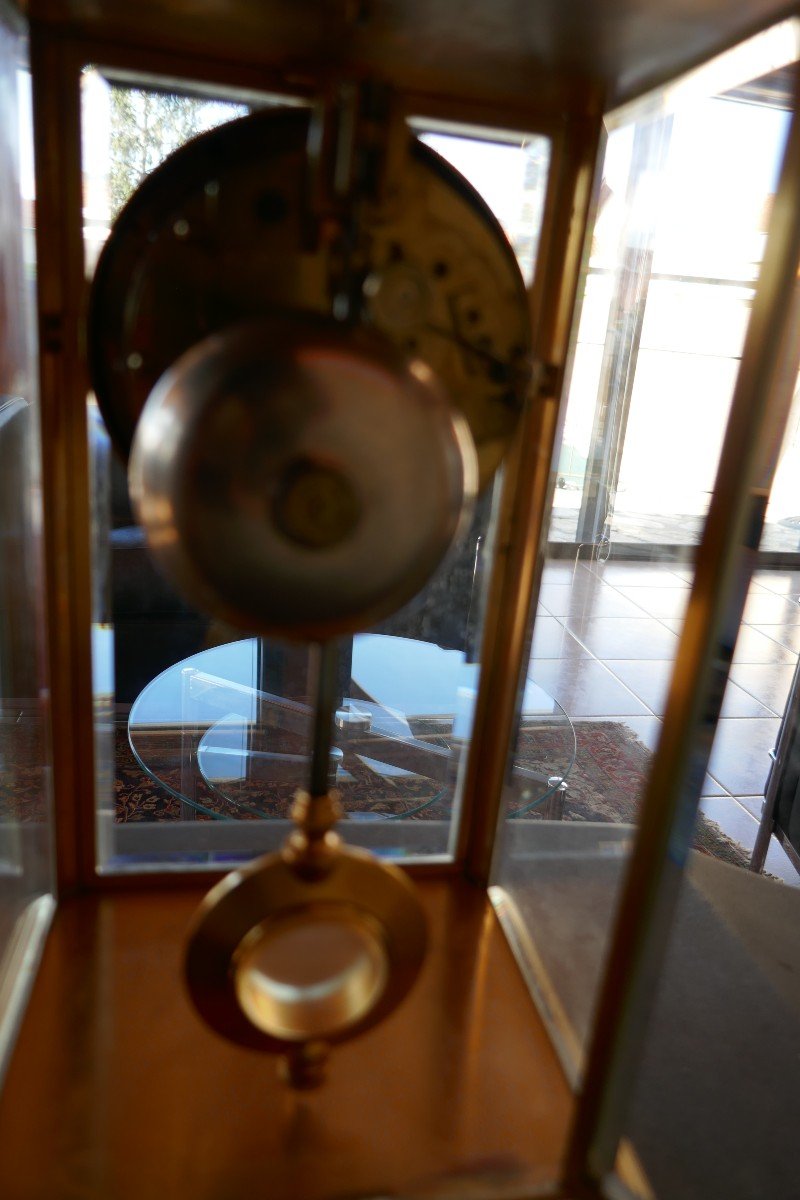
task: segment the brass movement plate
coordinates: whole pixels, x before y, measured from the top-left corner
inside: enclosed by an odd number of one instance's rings
[[[106,423],[119,449],[127,456],[137,421],[157,380],[184,352],[213,333],[284,310],[331,314],[330,280],[337,273],[337,246],[308,214],[313,181],[306,149],[310,112],[302,107],[262,111],[218,128],[186,144],[146,178],[119,217],[98,263],[90,303],[89,352],[92,380]],[[437,154],[409,134],[408,153],[394,187],[377,203],[359,211],[359,244],[368,246],[358,320],[386,336],[400,351],[429,365],[469,423],[478,454],[481,487],[489,480],[503,456],[525,396],[530,366],[529,319],[524,286],[513,252],[490,209],[469,184]]]

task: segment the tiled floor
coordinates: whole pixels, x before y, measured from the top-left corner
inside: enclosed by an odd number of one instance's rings
[[[646,512],[647,506],[653,506],[653,497],[640,494],[637,503],[625,505],[628,498],[618,493],[614,507],[612,533],[615,542],[624,544],[686,546],[687,550],[698,542],[703,529],[704,517],[696,514]],[[578,515],[581,505],[581,490],[576,488],[556,489],[550,528],[550,538],[562,542],[573,542],[577,537]],[[763,550],[796,553],[800,547],[800,517],[795,516],[777,521],[768,521],[764,528],[761,544]]]
[[[633,730],[642,742],[654,749],[658,738],[671,672],[692,577],[691,568],[675,564],[613,562],[590,564],[551,560],[544,570],[529,676],[553,695],[572,718],[618,720]],[[774,745],[800,647],[800,572],[760,571],[754,575],[701,799],[703,812],[746,849],[752,849],[770,760],[768,754]],[[765,869],[798,887],[800,878],[774,838]]]

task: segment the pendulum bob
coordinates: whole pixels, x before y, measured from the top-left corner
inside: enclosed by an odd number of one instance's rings
[[[156,562],[178,590],[202,609],[232,625],[262,634],[315,642],[370,626],[412,599],[440,563],[468,518],[477,482],[476,459],[468,424],[449,404],[432,370],[417,360],[406,361],[386,339],[372,331],[348,328],[321,318],[290,314],[216,334],[188,352],[163,376],[144,407],[134,438],[129,470],[130,492]]]
[[[413,985],[423,961],[427,939],[425,919],[413,885],[404,872],[359,850],[344,847],[329,829],[337,814],[335,794],[313,800],[307,793],[298,793],[294,813],[299,827],[281,850],[225,877],[205,898],[190,934],[186,960],[187,987],[198,1012],[212,1029],[242,1046],[281,1055],[283,1077],[295,1088],[315,1087],[321,1081],[329,1046],[364,1033],[397,1007]]]

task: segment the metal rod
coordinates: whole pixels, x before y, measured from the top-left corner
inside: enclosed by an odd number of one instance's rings
[[[641,1053],[677,901],[703,781],[760,538],[768,495],[789,411],[800,352],[800,310],[797,275],[800,262],[800,123],[795,106],[778,190],[710,509],[697,559],[695,578],[667,701],[663,730],[647,784],[639,831],[624,886],[599,1001],[583,1087],[566,1161],[566,1178],[576,1187],[603,1179],[612,1170]]]
[[[800,712],[800,658],[795,669],[776,744],[772,753],[772,763],[766,785],[764,804],[750,863],[750,871],[760,873],[763,869],[775,824],[775,812],[779,793],[784,783],[785,772],[798,748],[797,735]]]
[[[327,795],[330,785],[330,767],[334,720],[337,701],[338,663],[339,642],[332,639],[312,646],[312,671],[314,698],[314,717],[312,733],[312,756],[309,787],[309,792],[312,797]]]
[[[80,120],[80,71],[71,44],[36,21],[31,28],[31,63],[37,206],[37,294],[40,326],[39,355],[44,534],[53,782],[57,889],[61,898],[94,883],[96,877],[95,774],[91,632],[92,622],[89,459],[86,400],[88,385],[82,351],[84,276]]]

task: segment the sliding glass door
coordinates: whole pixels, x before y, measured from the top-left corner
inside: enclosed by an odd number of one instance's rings
[[[571,381],[550,537],[555,552],[583,544],[624,557],[687,556],[697,541],[708,506],[760,263],[788,123],[782,72],[767,79],[683,108],[673,116],[622,127],[610,134]],[[799,410],[789,429],[762,549],[795,555],[800,549],[800,496],[796,493]]]

